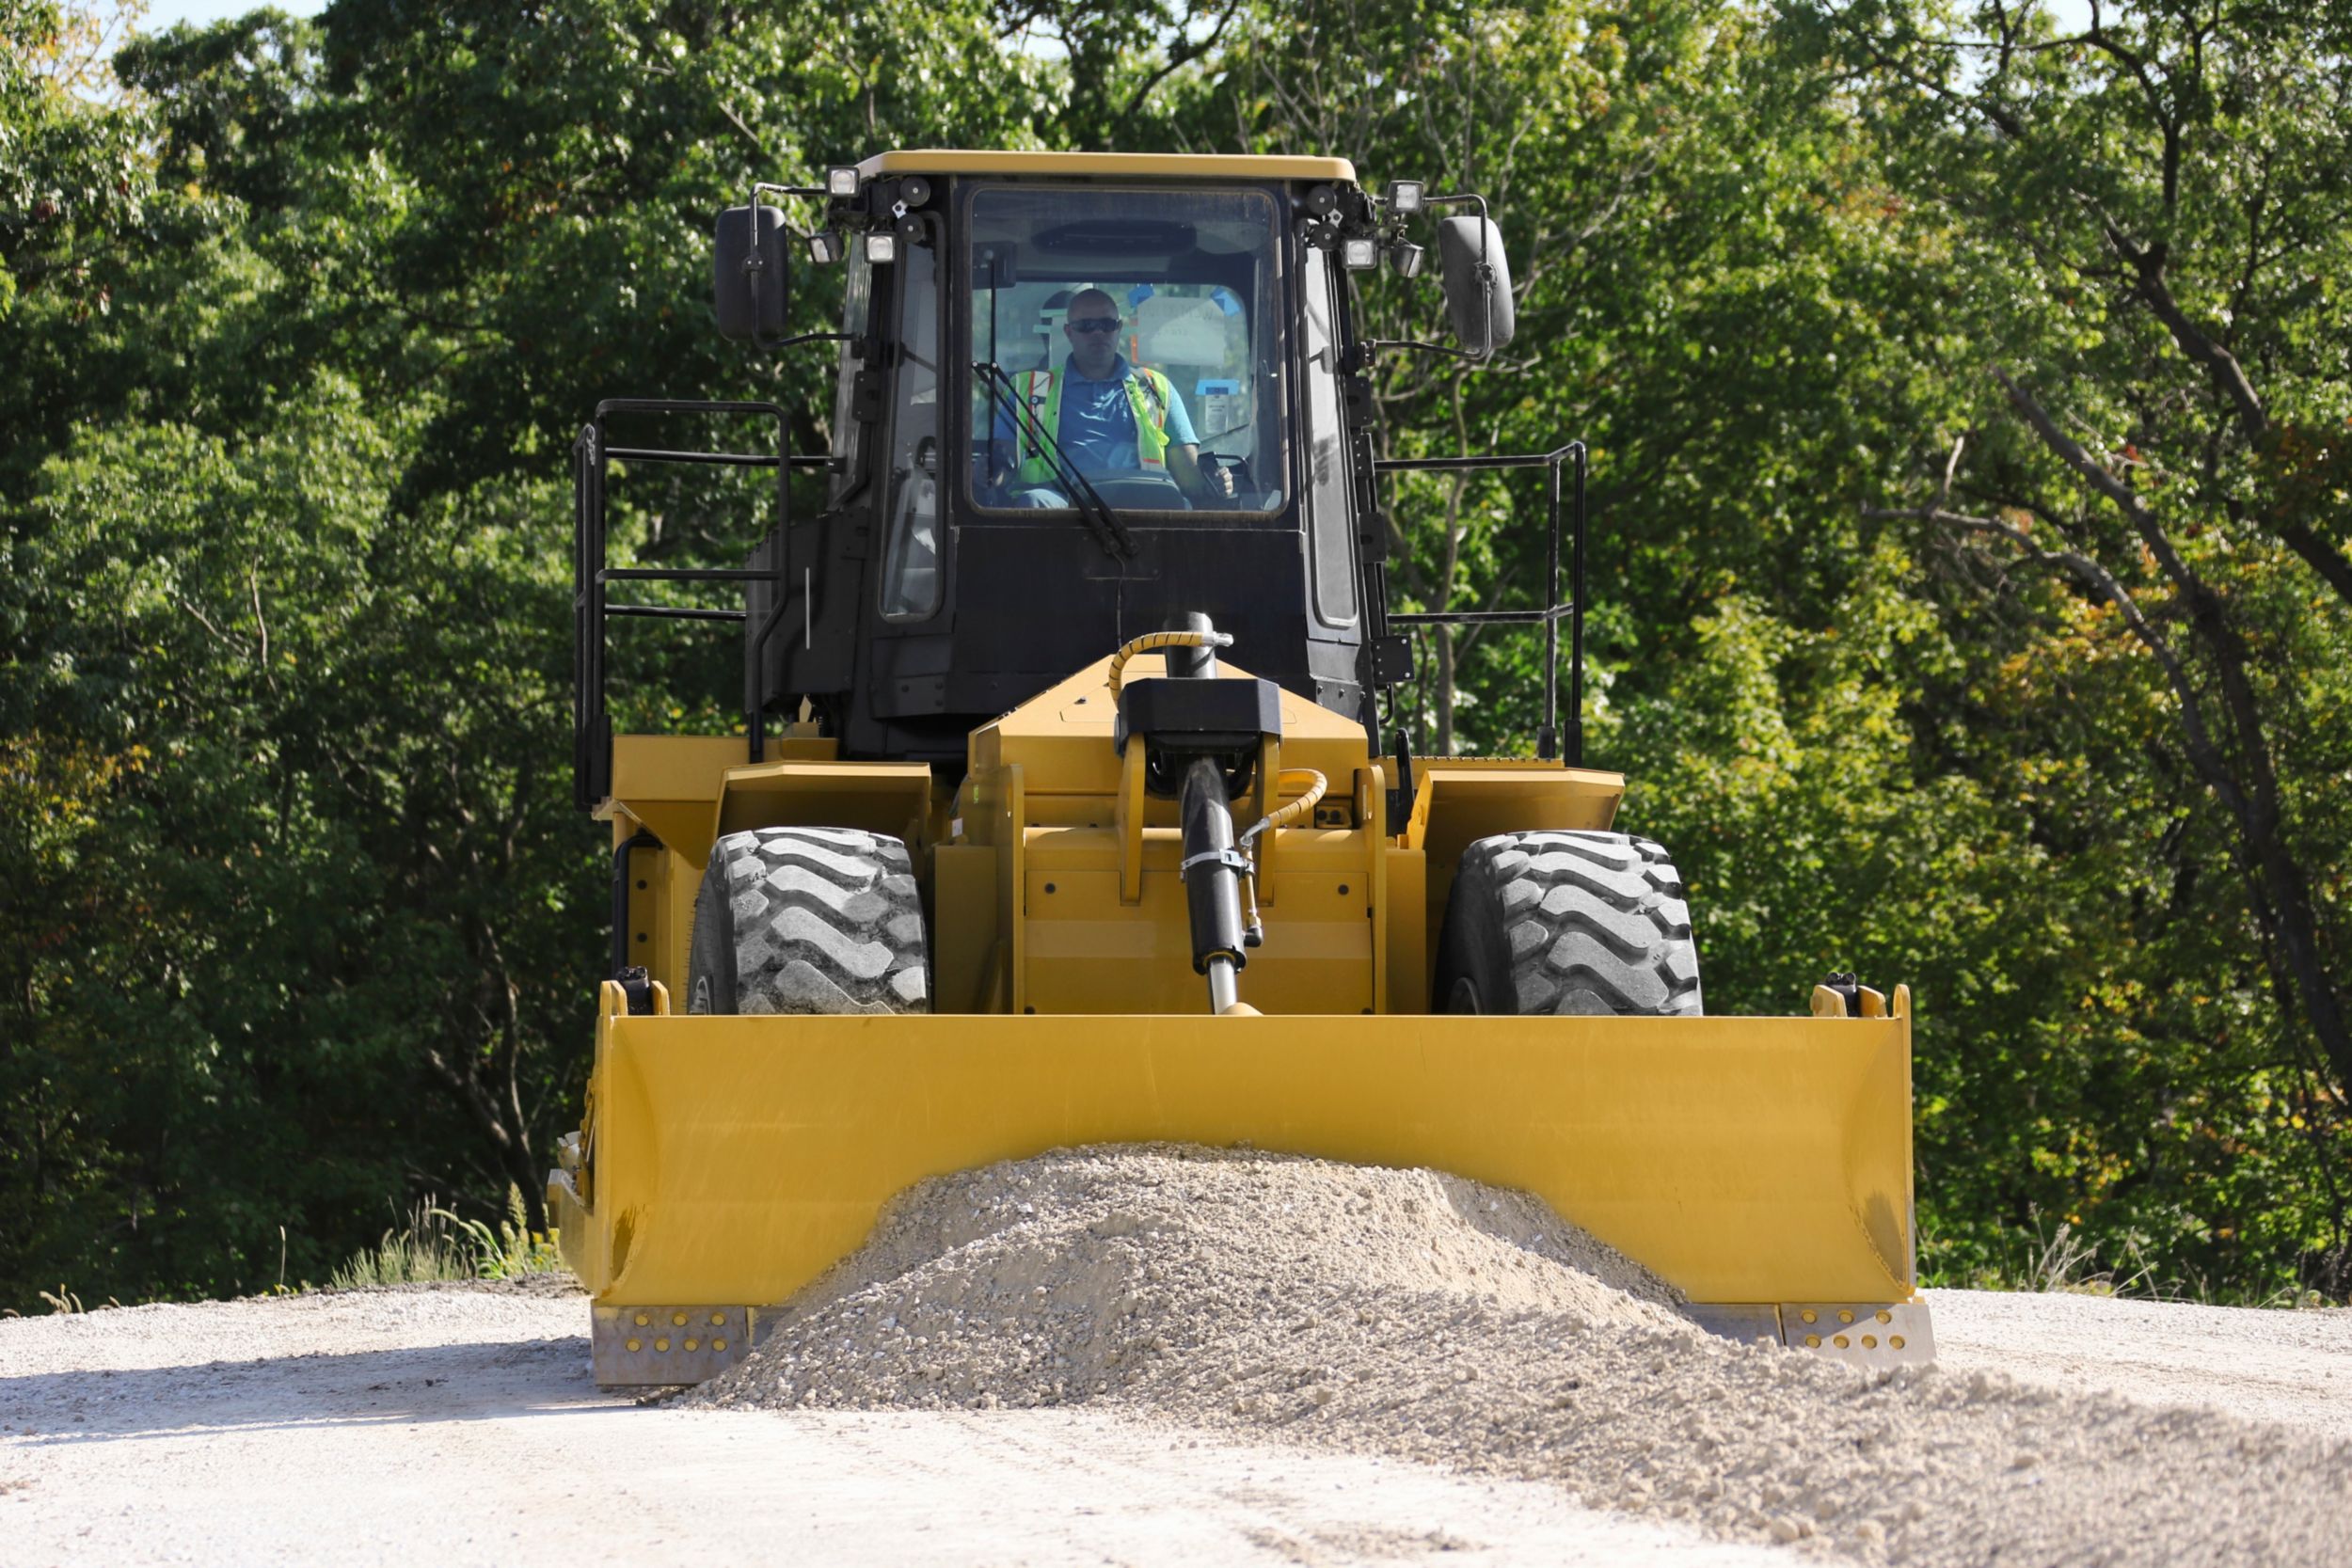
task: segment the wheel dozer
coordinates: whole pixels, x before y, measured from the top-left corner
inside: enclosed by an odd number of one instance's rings
[[[1439,1170],[1525,1191],[1679,1287],[1709,1327],[1875,1365],[1932,1354],[1915,1284],[1908,992],[1790,978],[1805,1017],[1705,1015],[1691,916],[1668,850],[1616,825],[1623,777],[1581,766],[1585,450],[1383,460],[1367,372],[1382,354],[1490,357],[1514,331],[1504,241],[1480,198],[1400,181],[1372,189],[1340,159],[901,150],[827,169],[822,186],[761,186],[716,221],[714,298],[721,333],[782,356],[821,345],[839,368],[826,451],[798,451],[784,404],[618,399],[601,404],[576,444],[576,794],[612,834],[612,978],[601,985],[585,1117],[548,1180],[564,1256],[591,1292],[593,1366],[606,1386],[691,1384],[739,1361],[795,1293],[862,1243],[892,1196],[929,1177],[1069,1146],[1165,1139]],[[1532,609],[1392,608],[1385,491],[1397,469],[1518,469],[1541,499],[1543,585]],[[1541,683],[1507,695],[1535,740],[1528,757],[1416,756],[1396,716],[1425,630],[1451,622],[1540,643]],[[680,477],[752,486],[739,564],[694,565],[631,537],[633,565],[608,562],[607,496]],[[744,698],[697,733],[615,733],[613,718],[694,711],[615,659],[644,620],[739,628]],[[1359,329],[1352,274],[1419,275],[1434,233],[1448,341],[1373,341]],[[791,331],[792,277],[846,266],[840,330]],[[759,432],[688,442],[679,428]],[[792,508],[794,475],[824,503]]]

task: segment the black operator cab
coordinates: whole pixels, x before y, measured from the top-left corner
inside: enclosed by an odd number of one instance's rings
[[[742,622],[748,754],[782,721],[810,720],[844,758],[962,765],[971,732],[1133,639],[1203,615],[1233,639],[1231,661],[1379,733],[1382,698],[1411,674],[1407,636],[1427,622],[1524,621],[1543,627],[1549,673],[1560,625],[1561,462],[1573,456],[1581,505],[1582,447],[1510,458],[1375,461],[1368,368],[1382,349],[1487,358],[1512,336],[1512,293],[1501,239],[1476,195],[1428,196],[1411,181],[1367,192],[1343,159],[906,151],[829,168],[821,186],[762,186],[717,220],[713,297],[721,333],[768,350],[838,345],[828,452],[795,452],[788,405],[607,400],[576,446],[578,797],[601,800],[611,770],[604,673],[607,621],[627,616]],[[1549,466],[1551,586],[1542,610],[1391,613],[1375,469]],[[740,568],[608,567],[604,494],[612,461],[739,465],[775,470],[774,522]],[[1346,273],[1386,266],[1410,277],[1424,260],[1407,229],[1449,206],[1475,211],[1437,221],[1453,345],[1361,341],[1350,325]],[[774,456],[610,445],[605,420],[719,415],[772,424]],[[789,333],[797,266],[846,266],[840,330]],[[615,582],[659,579],[741,582],[742,610],[612,603]],[[825,505],[794,515],[791,474],[824,470]],[[1560,754],[1549,672],[1541,754]]]

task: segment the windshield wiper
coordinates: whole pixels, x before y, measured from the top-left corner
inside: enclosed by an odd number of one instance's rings
[[[1027,416],[1007,373],[992,360],[974,361],[972,368],[1012,420],[1016,442],[1032,437],[1042,439],[1041,451],[1054,469],[1057,479],[1073,495],[1075,507],[1107,553],[1119,560],[1132,559],[1136,552],[1131,534],[1095,487],[1078,468],[1054,433],[1044,429],[1042,422]]]

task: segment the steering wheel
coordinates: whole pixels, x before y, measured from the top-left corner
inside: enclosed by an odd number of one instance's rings
[[[1198,454],[1198,461],[1204,476],[1209,479],[1213,492],[1216,491],[1216,475],[1220,471],[1232,477],[1232,498],[1256,488],[1248,458],[1236,455],[1232,456],[1204,451]]]

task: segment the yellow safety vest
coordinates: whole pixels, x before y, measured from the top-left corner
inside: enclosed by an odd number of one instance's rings
[[[1025,483],[1051,483],[1057,476],[1036,431],[1041,428],[1058,439],[1063,379],[1052,371],[1033,371],[1021,377],[1021,428],[1023,457],[1016,474]],[[1123,384],[1136,418],[1139,467],[1147,472],[1163,472],[1168,438],[1166,428],[1168,408],[1174,393],[1170,381],[1158,371],[1132,365]]]

